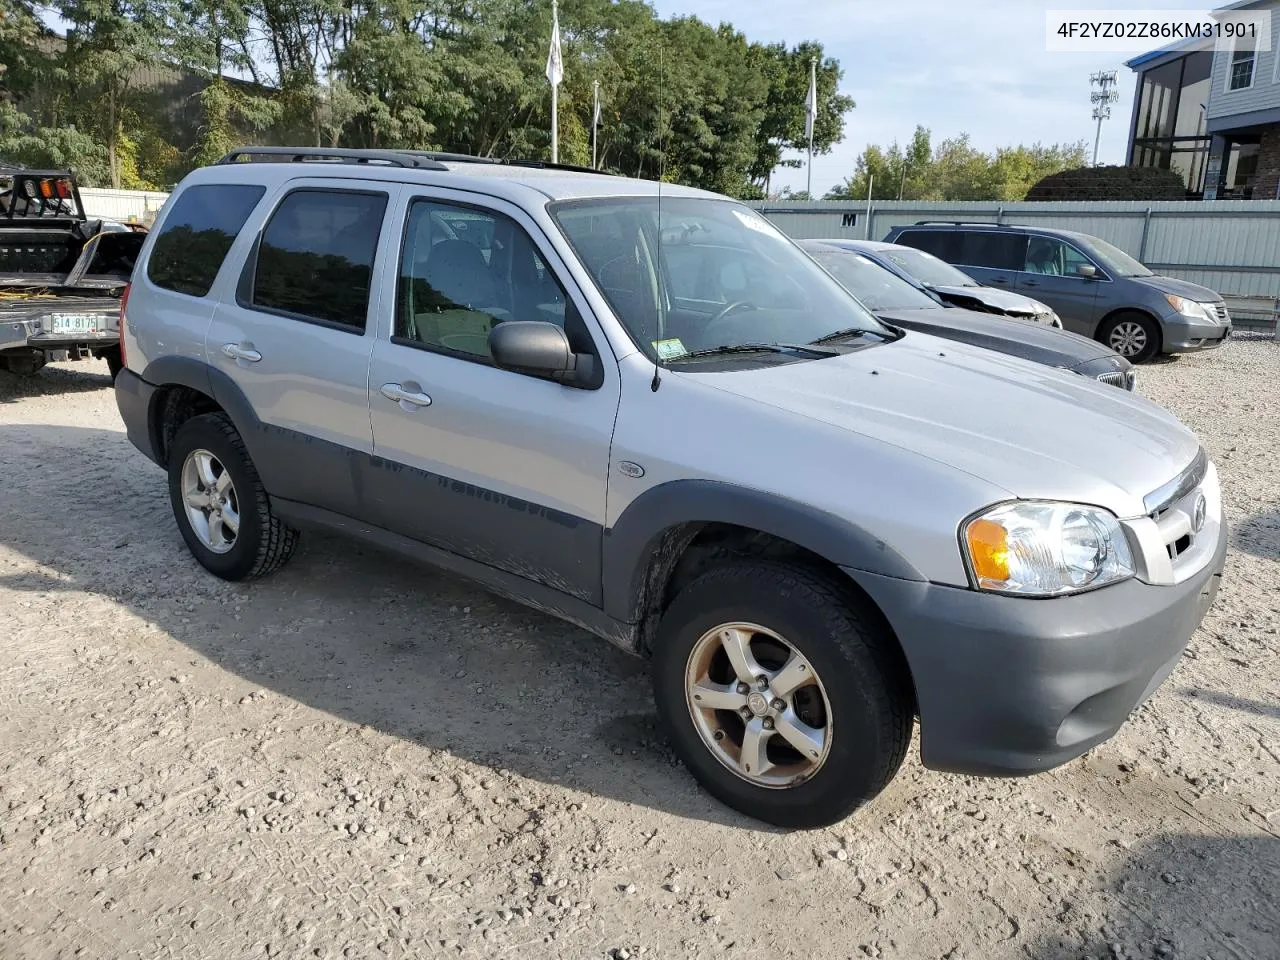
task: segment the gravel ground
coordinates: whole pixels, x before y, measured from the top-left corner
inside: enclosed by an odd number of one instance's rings
[[[1280,344],[1237,341],[1214,353],[1143,367],[1140,389],[1177,412],[1203,439],[1221,470],[1234,541],[1220,597],[1174,675],[1113,740],[1060,770],[1021,781],[954,777],[922,770],[913,752],[885,795],[853,819],[823,831],[783,833],[743,819],[700,793],[657,735],[644,666],[580,631],[433,573],[337,540],[309,535],[289,568],[251,587],[222,583],[197,568],[175,531],[162,475],[126,442],[102,365],[55,365],[28,382],[0,374],[0,956],[7,958],[507,956],[559,958],[619,957],[1159,958],[1276,960],[1280,947]]]

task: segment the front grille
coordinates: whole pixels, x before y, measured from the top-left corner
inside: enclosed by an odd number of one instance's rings
[[[1224,323],[1229,322],[1230,318],[1229,312],[1225,302],[1220,302],[1213,305],[1217,320]]]
[[[1096,379],[1100,382],[1121,388],[1129,391],[1133,391],[1136,381],[1136,374],[1132,371],[1126,372],[1111,372],[1098,375]]]

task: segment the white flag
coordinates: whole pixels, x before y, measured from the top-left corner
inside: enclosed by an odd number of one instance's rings
[[[598,127],[601,121],[601,104],[599,96],[599,84],[597,80],[593,85],[594,97],[594,102],[592,123],[594,127]]]
[[[558,12],[553,14],[553,25],[550,48],[546,64],[545,75],[553,87],[557,87],[562,82],[564,73],[560,41],[560,33],[558,23]]]
[[[811,80],[806,105],[806,112],[805,135],[808,140],[813,138],[818,108],[816,82],[816,61],[811,60]]]

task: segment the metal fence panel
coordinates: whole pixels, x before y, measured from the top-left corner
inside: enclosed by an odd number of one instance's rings
[[[1280,201],[1161,202],[1151,203],[1124,201],[1078,203],[873,201],[870,206],[858,201],[755,202],[754,206],[786,233],[796,238],[837,238],[882,240],[893,226],[912,224],[925,219],[1033,225],[1073,230],[1107,240],[1139,259],[1158,272],[1207,286],[1227,296],[1280,297]]]

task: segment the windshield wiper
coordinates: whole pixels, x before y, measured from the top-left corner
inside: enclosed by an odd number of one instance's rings
[[[860,327],[852,327],[833,332],[811,342],[814,346],[844,339],[848,339],[858,336],[870,336],[877,337],[887,342],[895,341],[898,337],[890,332],[886,332]]]
[[[743,344],[730,344],[700,349],[671,358],[668,363],[715,356],[748,353],[771,352],[777,353],[792,352],[804,353],[822,357],[839,356],[838,351],[818,349],[812,344],[764,343],[745,343]]]

